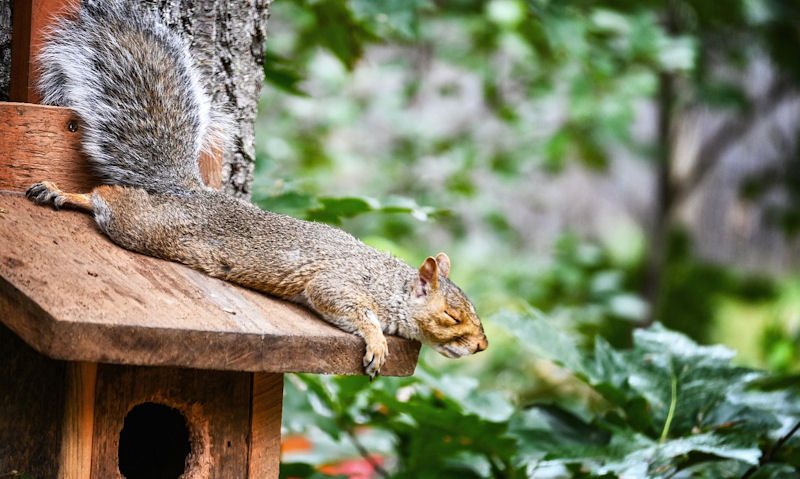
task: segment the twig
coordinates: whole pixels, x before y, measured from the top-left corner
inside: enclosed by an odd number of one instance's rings
[[[773,455],[777,452],[777,450],[783,446],[800,428],[800,420],[786,435],[785,435],[776,442],[770,450],[768,454],[768,459],[771,460]]]
[[[723,423],[709,427],[708,430],[715,431],[730,428],[740,424],[745,423],[748,421],[743,419],[742,419],[740,420],[734,420]]]
[[[347,427],[345,430],[349,437],[361,456],[368,462],[375,472],[383,478],[389,478],[389,473],[371,457],[369,452],[360,442],[356,436],[352,428]]]
[[[798,421],[790,431],[779,439],[759,461],[759,464],[753,466],[744,473],[741,479],[746,479],[756,472],[758,468],[767,463],[771,462],[773,457],[778,451],[800,428],[800,421]]]

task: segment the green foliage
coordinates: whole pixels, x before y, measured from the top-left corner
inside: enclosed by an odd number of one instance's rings
[[[325,419],[314,424],[334,439],[365,424],[389,434],[392,452],[399,460],[390,477],[547,477],[555,471],[557,477],[687,477],[740,477],[754,465],[758,477],[778,477],[779,472],[797,474],[798,463],[793,452],[798,443],[786,435],[800,419],[797,390],[783,386],[766,373],[732,365],[733,351],[721,346],[700,346],[684,336],[658,325],[635,332],[632,349],[615,349],[598,336],[593,351],[582,349],[548,320],[531,311],[526,314],[502,313],[490,319],[517,337],[517,347],[553,361],[587,384],[602,399],[600,412],[570,409],[556,403],[538,403],[515,406],[497,392],[483,392],[474,378],[436,374],[422,367],[413,378],[382,378],[370,385],[364,378],[299,376],[288,385],[304,389],[305,405],[294,404],[294,408],[313,408]],[[758,467],[768,453],[769,466]]]
[[[505,421],[513,408],[497,393],[477,393],[477,380],[465,377],[437,377],[424,371],[418,371],[415,377],[398,379],[383,378],[371,384],[363,377],[330,377],[306,375],[295,376],[302,382],[288,382],[287,387],[299,387],[304,390],[308,403],[294,406],[313,408],[324,420],[314,420],[314,425],[337,441],[345,434],[353,434],[357,426],[364,424],[390,432],[394,449],[403,462],[394,477],[482,477],[480,471],[497,470],[502,478],[514,473],[515,468],[510,462],[516,449],[515,441],[507,433],[508,425]],[[472,475],[460,476],[471,471]]]
[[[367,213],[375,213],[390,214],[394,213],[407,214],[420,221],[424,221],[433,215],[444,215],[446,211],[418,205],[414,200],[402,197],[391,197],[381,201],[368,197],[318,197],[308,193],[302,193],[295,191],[289,191],[273,196],[259,196],[255,201],[261,208],[313,221],[324,222],[332,224],[341,224],[342,218],[348,218]]]
[[[535,272],[517,272],[522,274],[506,276],[506,290],[524,299],[529,303],[552,315],[570,318],[570,327],[590,339],[601,332],[616,345],[628,344],[630,331],[634,325],[643,321],[648,315],[648,305],[634,292],[639,257],[630,262],[615,258],[609,248],[602,245],[580,241],[575,235],[564,235],[554,244],[552,262]]]
[[[264,60],[264,70],[265,80],[275,87],[280,89],[285,92],[290,94],[302,96],[307,94],[301,90],[299,85],[303,78],[295,68],[291,61],[271,51],[267,51]]]
[[[693,255],[687,232],[673,231],[670,236],[666,262],[663,273],[661,297],[657,306],[656,317],[666,325],[691,336],[702,342],[707,342],[710,338],[709,334],[710,322],[698,318],[711,318],[719,300],[727,296],[733,296],[750,303],[775,299],[776,291],[771,281],[763,277],[735,273],[728,268],[701,260]]]
[[[281,91],[268,89],[263,102],[265,133],[259,135],[255,199],[263,208],[340,225],[403,256],[418,258],[447,247],[458,283],[468,291],[484,317],[503,306],[515,311],[490,316],[486,322],[492,346],[476,359],[444,362],[424,355],[415,378],[381,378],[370,385],[362,378],[290,376],[287,383],[285,428],[315,438],[315,451],[285,458],[283,477],[325,477],[313,466],[363,454],[355,443],[388,458],[384,466],[392,477],[799,477],[800,438],[780,442],[799,419],[795,376],[775,376],[731,364],[733,352],[720,346],[702,346],[661,326],[633,331],[651,312],[637,293],[647,249],[642,240],[589,242],[567,235],[558,240],[548,261],[537,261],[528,249],[533,227],[522,225],[496,197],[538,186],[530,183],[531,171],[560,172],[577,164],[600,174],[622,153],[647,160],[657,159],[657,147],[633,132],[640,105],[656,97],[660,79],[668,75],[678,83],[673,109],[709,107],[747,115],[752,99],[736,78],[754,56],[769,58],[780,75],[800,77],[797,29],[800,12],[791,0],[712,2],[698,0],[662,1],[384,0],[294,0],[275,3],[266,80]],[[751,306],[775,297],[772,283],[731,274],[728,269],[697,261],[685,236],[670,239],[661,301],[652,309],[661,322],[706,344],[721,300],[734,297]],[[790,202],[773,205],[771,220],[791,233],[796,219],[793,169],[768,170],[742,186],[743,199],[761,202],[788,190]],[[778,321],[761,336],[766,364],[786,373],[797,365],[798,332]],[[435,122],[423,111],[426,104],[440,105]],[[532,201],[528,195],[509,196],[514,201]],[[436,224],[416,220],[436,216]]]
[[[786,326],[777,322],[773,322],[766,327],[762,334],[761,343],[761,349],[766,355],[765,359],[771,370],[779,372],[785,372],[796,367],[797,358],[800,357],[800,336],[795,332],[787,331]]]

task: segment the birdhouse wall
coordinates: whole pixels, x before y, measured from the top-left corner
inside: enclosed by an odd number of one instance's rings
[[[183,479],[247,477],[249,453],[251,380],[252,374],[239,372],[204,371],[191,369],[101,365],[98,369],[95,405],[94,438],[92,449],[92,478],[122,478],[119,467],[120,447],[120,435],[124,427],[151,427],[153,443],[157,440],[156,434],[170,434],[158,424],[124,424],[126,417],[136,405],[148,403],[166,406],[175,410],[184,418],[189,435],[190,448]],[[146,422],[152,419],[145,417],[139,419]]]
[[[58,471],[59,462],[53,459],[59,457],[63,413],[66,363],[48,358],[36,352],[21,340],[0,322],[0,475],[7,475],[15,471],[37,478],[56,478]],[[4,314],[3,302],[0,296],[0,314]]]
[[[16,334],[0,324],[0,410],[0,475],[16,471],[41,479],[56,478],[70,479],[159,477],[206,478],[278,478],[283,374],[257,373],[201,370],[169,367],[147,367],[64,362],[50,359],[35,351],[19,339]],[[150,457],[147,446],[157,444],[162,452],[179,455],[179,470],[172,475],[165,473],[166,467]],[[185,430],[186,450],[180,451],[180,439],[173,439],[176,428]],[[164,411],[177,419],[177,427],[164,417]],[[135,467],[125,470],[125,457]],[[127,433],[127,442],[120,439]]]

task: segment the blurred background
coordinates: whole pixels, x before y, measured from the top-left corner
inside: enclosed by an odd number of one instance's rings
[[[800,443],[794,435],[799,414],[795,389],[800,368],[800,124],[800,4],[793,0],[529,0],[280,0],[271,6],[264,89],[256,133],[257,161],[253,199],[264,208],[340,226],[370,244],[418,266],[426,256],[445,250],[453,260],[452,278],[470,295],[483,319],[491,345],[486,352],[454,362],[424,347],[414,378],[381,378],[371,385],[363,378],[287,375],[284,421],[284,477],[572,477],[800,477]]]

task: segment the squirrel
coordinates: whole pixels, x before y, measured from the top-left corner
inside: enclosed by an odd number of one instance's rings
[[[113,242],[129,250],[189,265],[212,276],[309,307],[331,324],[363,338],[367,347],[362,364],[371,379],[378,375],[388,356],[386,333],[420,341],[445,356],[456,358],[482,351],[489,346],[480,320],[470,299],[448,278],[452,264],[444,252],[426,259],[417,270],[389,254],[373,249],[340,229],[263,210],[250,203],[204,186],[197,163],[201,151],[224,137],[225,115],[212,106],[192,57],[180,36],[161,23],[153,13],[116,0],[103,2],[84,2],[74,17],[60,19],[50,33],[40,55],[40,89],[44,103],[71,108],[77,114],[83,134],[82,147],[90,165],[102,183],[90,193],[67,193],[47,181],[30,186],[25,195],[35,203],[79,209],[93,214],[98,226]]]

